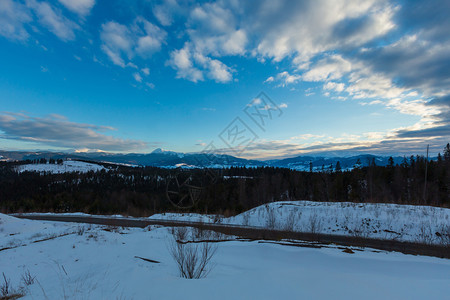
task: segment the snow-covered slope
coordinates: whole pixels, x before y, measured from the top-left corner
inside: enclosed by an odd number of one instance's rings
[[[450,243],[450,209],[436,207],[407,205],[336,202],[288,201],[281,201],[260,206],[233,217],[220,219],[222,223],[249,226],[264,227],[273,229],[356,236],[383,239],[388,239],[435,244]],[[195,214],[158,214],[151,217],[155,219],[168,219],[190,221],[217,222],[217,218],[211,215],[207,216]]]
[[[36,172],[42,173],[40,172],[49,172],[55,174],[70,172],[76,172],[85,173],[91,171],[100,171],[106,168],[102,166],[94,163],[89,163],[81,161],[67,160],[61,164],[31,164],[21,165],[16,168],[19,173],[27,171]]]
[[[450,260],[408,255],[397,253],[363,251],[353,248],[354,254],[347,253],[335,246],[327,246],[322,248],[294,247],[255,241],[229,241],[218,243],[218,252],[212,259],[213,267],[206,279],[192,280],[180,278],[174,261],[168,249],[172,239],[168,229],[152,227],[144,229],[134,228],[124,229],[101,226],[19,220],[0,214],[0,250],[14,232],[14,238],[20,242],[16,248],[0,251],[0,270],[10,281],[12,289],[18,289],[23,283],[21,277],[28,272],[35,279],[33,284],[23,287],[24,299],[222,299],[419,299],[447,299],[450,292]],[[161,263],[151,263],[140,259],[135,256],[156,260]],[[39,240],[30,236],[33,232],[43,236]]]

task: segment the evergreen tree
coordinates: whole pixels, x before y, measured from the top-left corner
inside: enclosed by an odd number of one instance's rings
[[[355,169],[361,168],[361,162],[360,158],[358,158],[354,166],[354,168],[357,168]]]
[[[444,160],[446,161],[450,161],[450,143],[447,143],[446,147],[444,149]]]
[[[394,161],[392,156],[390,156],[388,160],[388,166],[391,168],[395,167],[394,166]]]

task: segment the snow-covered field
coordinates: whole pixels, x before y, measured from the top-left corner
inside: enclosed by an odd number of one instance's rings
[[[391,239],[431,244],[450,244],[450,209],[436,207],[407,205],[336,202],[286,201],[282,201],[260,206],[233,217],[220,219],[221,223],[283,230],[343,235],[383,239]],[[217,217],[213,215],[181,214],[166,213],[151,216],[152,219],[160,219],[203,222],[217,222]]]
[[[85,173],[90,171],[94,171],[94,172],[102,170],[106,168],[97,164],[78,161],[72,160],[63,161],[62,165],[56,164],[32,164],[20,165],[15,169],[20,173],[27,171],[43,173],[44,172],[49,172],[55,174],[67,173],[72,172],[76,172]]]
[[[169,229],[153,227],[144,229],[120,229],[102,226],[23,220],[0,214],[0,249],[7,247],[13,248],[0,251],[0,270],[10,281],[13,289],[23,285],[24,299],[447,299],[450,292],[450,260],[383,252],[374,252],[369,249],[347,253],[338,247],[314,248],[286,246],[276,244],[233,240],[218,243],[218,251],[212,259],[213,267],[208,276],[202,279],[184,279],[179,276],[176,265],[168,250],[172,237]],[[27,287],[20,278],[28,272],[36,280]],[[161,263],[154,264],[140,259],[135,256],[156,260]],[[0,288],[3,282],[0,277]]]

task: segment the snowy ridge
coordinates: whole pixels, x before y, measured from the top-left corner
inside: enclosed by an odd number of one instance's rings
[[[21,165],[16,168],[16,171],[20,173],[27,171],[32,172],[37,172],[41,173],[48,172],[53,174],[57,174],[75,172],[85,173],[91,171],[98,172],[96,171],[107,170],[106,168],[100,165],[93,163],[89,163],[81,161],[71,160],[67,160],[60,164],[31,164]]]

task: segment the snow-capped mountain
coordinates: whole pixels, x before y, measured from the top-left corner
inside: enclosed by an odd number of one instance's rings
[[[180,166],[187,167],[201,167],[217,168],[237,166],[244,167],[270,166],[275,167],[288,168],[303,171],[309,171],[312,165],[313,171],[328,170],[335,167],[338,161],[342,170],[351,169],[357,166],[366,166],[373,162],[377,165],[383,166],[388,164],[389,156],[379,156],[367,154],[345,157],[328,157],[324,155],[318,156],[299,156],[291,158],[264,161],[256,160],[250,160],[229,155],[197,153],[179,153],[158,148],[147,154],[132,153],[128,154],[96,153],[89,152],[83,153],[41,152],[12,152],[0,151],[0,154],[4,160],[33,160],[41,158],[66,159],[64,158],[76,159],[123,164],[175,168]],[[400,164],[404,158],[399,156],[393,157],[395,164]]]

